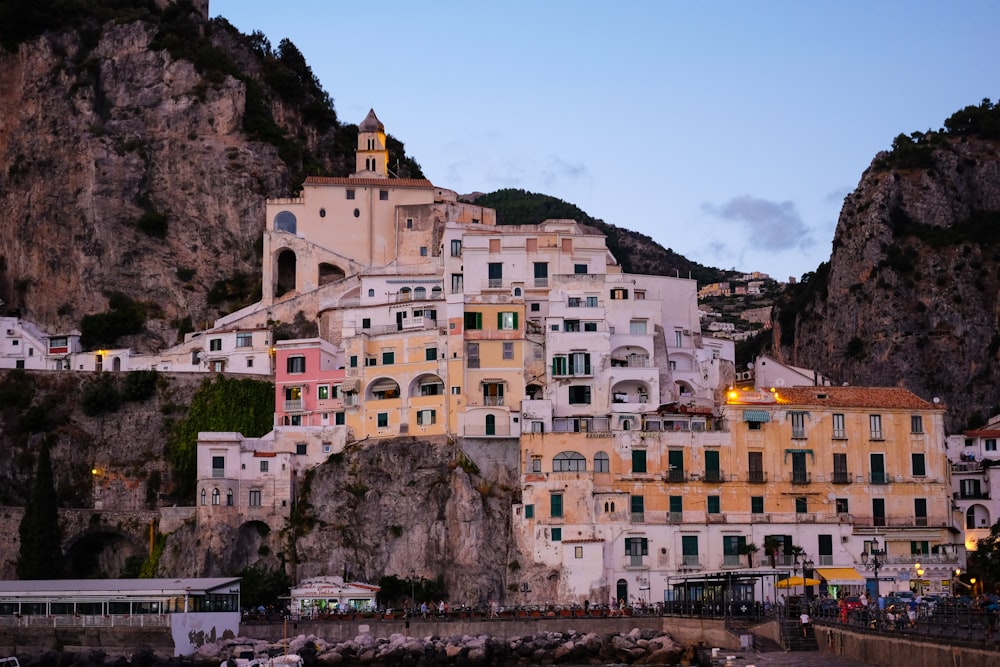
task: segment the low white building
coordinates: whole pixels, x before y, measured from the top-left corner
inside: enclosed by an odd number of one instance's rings
[[[304,580],[290,591],[290,611],[293,619],[312,618],[322,615],[374,610],[377,606],[376,598],[380,590],[378,586],[355,582],[346,582],[339,575],[313,578]]]

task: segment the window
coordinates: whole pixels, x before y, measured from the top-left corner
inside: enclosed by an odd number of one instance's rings
[[[530,311],[533,312],[540,312],[540,304],[536,302],[530,304]]]
[[[562,537],[562,527],[551,527],[551,541],[556,542],[561,541]]]
[[[763,483],[766,481],[763,469],[763,453],[758,451],[748,452],[748,481],[752,483]]]
[[[394,365],[394,351],[391,350],[387,351],[382,351],[382,365]]]
[[[884,454],[879,453],[870,454],[871,480],[871,484],[887,484],[889,479],[885,469],[885,461]]]
[[[534,504],[529,504],[524,506],[524,515],[526,519],[534,519]]]
[[[911,555],[926,555],[930,553],[929,545],[929,541],[911,541],[910,547]]]
[[[675,342],[675,347],[683,347],[683,332],[679,330],[674,331]]]
[[[548,287],[548,266],[547,262],[533,262],[534,276],[534,287]]]
[[[209,340],[209,347],[210,351],[221,351],[222,347],[222,338],[214,338]]]
[[[644,521],[644,497],[640,495],[630,495],[630,504],[631,522],[640,522]]]
[[[843,484],[850,483],[850,478],[847,466],[847,453],[833,453],[833,483],[838,484]]]
[[[586,332],[596,332],[598,329],[597,322],[583,322],[583,330]]]
[[[307,443],[296,443],[296,455],[302,456],[307,455]]]
[[[288,373],[304,373],[306,370],[306,360],[304,356],[298,355],[293,356],[288,356],[286,364],[286,369]]]
[[[467,367],[471,369],[478,368],[480,367],[479,349],[479,344],[470,342],[471,343],[467,343]]]
[[[436,410],[430,409],[425,409],[417,411],[417,424],[424,426],[436,424]]]
[[[985,439],[984,443],[984,447],[985,451],[997,451],[997,443],[996,439],[991,438],[989,439]]]
[[[220,505],[221,496],[218,487],[212,491],[212,506],[216,506]]]
[[[682,535],[682,557],[684,566],[698,566],[699,562],[698,535]]]
[[[498,329],[503,330],[516,330],[518,327],[518,313],[514,312],[498,312]]]
[[[462,254],[462,240],[451,240],[450,245],[450,253],[452,257],[460,257]]]
[[[832,414],[832,425],[833,433],[832,437],[835,439],[846,439],[845,418],[843,414]]]
[[[721,504],[719,496],[712,495],[707,497],[707,510],[708,514],[719,514],[721,511]]]
[[[437,347],[429,347],[425,349],[425,361],[435,361],[437,358]]]
[[[247,356],[246,361],[247,368],[252,368],[254,365],[254,360],[252,357],[248,357]]]
[[[623,288],[615,288],[610,290],[610,298],[613,300],[628,300],[628,290]]]
[[[563,495],[560,493],[553,493],[550,497],[550,517],[555,518],[563,518]]]
[[[503,286],[503,279],[502,281],[503,273],[503,264],[499,262],[490,262],[488,265],[488,286],[491,288],[499,288]]]
[[[451,389],[451,394],[454,395],[461,395],[461,387],[459,386],[452,386]]]
[[[591,375],[590,353],[576,352],[569,355],[570,369],[570,374],[575,375]]]
[[[805,421],[806,413],[802,412],[790,412],[790,418],[792,429],[792,438],[800,439],[806,437],[805,428]]]
[[[335,422],[334,420],[335,425],[345,425],[345,412],[334,412]]]
[[[212,456],[212,478],[220,478],[225,476],[225,456]]]
[[[250,490],[248,498],[248,505],[251,507],[261,507],[261,490]]]
[[[647,321],[643,319],[644,320],[630,320],[630,335],[645,335],[647,332]]]
[[[259,467],[261,472],[265,473],[269,471],[269,462],[265,460],[262,460]]]
[[[684,481],[685,477],[684,458],[684,454],[683,450],[677,449],[668,451],[668,481]]]
[[[647,291],[643,290],[636,289],[634,293],[634,296],[635,300],[645,300],[646,298],[646,292]]]
[[[234,494],[232,489],[228,489],[230,490],[227,490],[226,505],[229,506],[233,506],[234,502]]]
[[[923,433],[922,415],[911,415],[911,433],[918,434]]]
[[[552,363],[552,376],[564,376],[568,374],[567,369],[568,368],[567,359],[565,356],[554,356]]]
[[[588,385],[583,385],[581,386],[573,386],[569,387],[569,404],[591,404],[591,387]]]
[[[354,200],[355,198],[355,190],[353,189],[348,189],[345,191],[346,199],[349,200]]]
[[[608,454],[602,451],[598,451],[594,457],[594,472],[606,473],[609,472],[609,459]]]
[[[668,501],[668,505],[670,514],[679,516],[683,511],[683,496],[669,496]],[[672,521],[673,517],[671,517]]]
[[[912,469],[912,473],[914,477],[922,477],[926,475],[925,456],[923,453],[911,453]]]
[[[502,342],[502,358],[505,360],[514,360],[514,342]]]
[[[462,293],[464,289],[464,285],[463,274],[459,273],[452,273],[451,276],[451,293]]]
[[[849,498],[835,498],[835,510],[837,514],[849,514]]]
[[[368,291],[368,297],[374,297],[375,295],[375,291],[373,288],[369,288]]]
[[[381,413],[377,413],[377,428],[388,428],[388,413],[383,412]]]
[[[583,547],[581,546],[575,546],[574,549],[574,558],[577,559],[582,559],[583,557]]]
[[[881,440],[883,439],[881,415],[869,415],[870,425],[870,439],[875,440]]]
[[[632,473],[647,473],[647,467],[646,450],[638,449],[632,449]]]
[[[406,221],[406,228],[408,229],[412,229],[413,227],[413,219],[411,218],[407,218]]]
[[[758,514],[764,513],[764,496],[752,496],[750,505],[751,507],[751,513]]]
[[[584,472],[587,470],[585,457],[577,452],[573,451],[563,451],[553,457],[552,466],[553,472]]]
[[[598,296],[589,296],[585,297],[585,306],[589,308],[594,308],[598,307]]]
[[[329,398],[329,385],[317,385],[317,400],[325,400]]]
[[[588,274],[588,265],[581,263],[575,263],[574,266],[574,274]]]
[[[236,348],[245,347],[252,347],[252,333],[238,333],[236,337]]]
[[[382,201],[387,201],[389,198],[389,194],[388,190],[380,190],[379,193],[379,199]]]
[[[833,536],[830,534],[820,534],[818,537],[817,549],[819,557],[819,565],[833,565]]]
[[[427,246],[420,246],[419,251],[420,257],[424,257],[428,256],[428,250]]]
[[[722,473],[720,467],[720,452],[717,450],[704,450],[705,464],[705,473],[704,477],[706,481],[713,482],[718,482],[722,481]]]
[[[358,366],[358,356],[356,355],[351,355],[350,358],[349,363],[350,367],[354,368]]]
[[[795,511],[800,514],[808,512],[808,499],[805,497],[795,497]]]
[[[204,505],[203,506],[207,504],[207,490],[203,488],[201,491],[201,505]]]
[[[569,297],[568,299],[567,306],[571,308],[576,308],[581,307],[581,302],[582,304],[581,298],[577,297]]]
[[[467,330],[482,330],[482,312],[469,311],[464,313],[464,328]]]
[[[927,503],[927,498],[914,498],[914,506],[915,522],[916,526],[928,526]]]

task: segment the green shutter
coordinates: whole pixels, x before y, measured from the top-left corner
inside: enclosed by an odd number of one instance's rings
[[[516,331],[518,328],[518,313],[514,311],[513,316],[513,327]]]

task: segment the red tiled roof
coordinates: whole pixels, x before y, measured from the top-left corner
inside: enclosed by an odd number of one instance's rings
[[[366,187],[422,188],[433,188],[433,184],[427,179],[354,178],[353,178],[309,176],[304,183],[311,185],[350,185]]]
[[[848,386],[844,387],[816,386],[808,387],[785,387],[776,389],[777,401],[779,405],[812,406],[819,406],[835,408],[873,408],[923,410],[946,410],[943,403],[934,404],[922,399],[906,389],[898,387],[864,387]]]
[[[968,437],[983,438],[1000,438],[1000,430],[994,429],[978,429],[966,431],[962,434]]]

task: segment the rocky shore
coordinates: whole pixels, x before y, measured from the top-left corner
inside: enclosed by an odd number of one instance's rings
[[[440,665],[472,665],[495,666],[562,664],[585,665],[611,664],[672,665],[693,661],[694,650],[676,643],[667,633],[635,628],[629,632],[602,635],[594,633],[554,632],[505,639],[482,635],[414,637],[395,634],[382,638],[365,633],[344,642],[330,643],[318,637],[301,635],[289,640],[287,651],[301,655],[307,667],[312,664],[353,666]],[[243,648],[251,647],[258,655],[275,654],[285,650],[283,645],[243,639],[235,639],[204,646],[194,657],[194,661],[215,663]]]

